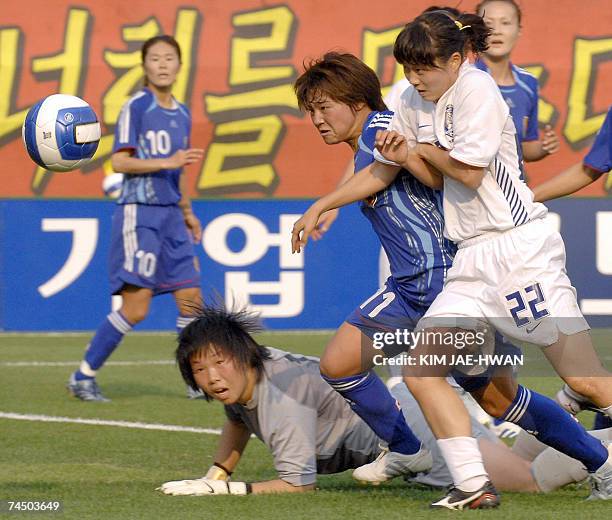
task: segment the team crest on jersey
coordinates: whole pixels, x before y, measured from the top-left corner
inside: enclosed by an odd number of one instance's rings
[[[454,140],[453,116],[453,105],[446,105],[444,119],[444,131],[447,138],[450,144],[452,144]]]

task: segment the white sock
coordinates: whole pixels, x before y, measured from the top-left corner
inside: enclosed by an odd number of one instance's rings
[[[82,360],[79,368],[80,372],[86,376],[93,378],[95,378],[97,371],[92,369],[88,363],[84,360]]]
[[[437,443],[451,475],[455,486],[463,491],[470,492],[476,491],[484,485],[489,479],[488,475],[484,467],[482,456],[479,450],[477,439],[470,437],[455,437],[446,439],[438,439]]]
[[[612,419],[612,405],[602,409],[602,413],[606,415],[610,418]]]

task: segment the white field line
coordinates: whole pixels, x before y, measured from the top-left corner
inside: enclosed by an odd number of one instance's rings
[[[185,432],[215,435],[221,435],[221,429],[203,428],[153,423],[92,419],[75,418],[32,414],[22,414],[0,411],[0,419],[6,419],[27,421],[61,423],[84,424],[98,426],[112,426],[126,428],[162,431]]]
[[[31,361],[18,361],[14,362],[0,362],[0,367],[55,367],[76,366],[80,365],[80,361]],[[142,361],[110,361],[104,364],[107,366],[133,366],[156,365],[174,365],[176,361],[170,360],[144,360]]]

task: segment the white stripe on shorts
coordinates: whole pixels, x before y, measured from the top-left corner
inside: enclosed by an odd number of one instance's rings
[[[134,261],[135,255],[138,249],[138,241],[136,231],[137,204],[126,204],[124,207],[124,219],[122,231],[124,246],[124,267],[127,271],[132,272],[134,271]]]

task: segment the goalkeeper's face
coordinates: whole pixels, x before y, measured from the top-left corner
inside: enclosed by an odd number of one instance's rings
[[[218,349],[209,348],[199,352],[191,358],[190,362],[194,378],[199,387],[211,397],[227,405],[238,403],[245,404],[251,399],[257,378],[254,368],[239,365],[232,357],[228,356]]]

